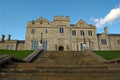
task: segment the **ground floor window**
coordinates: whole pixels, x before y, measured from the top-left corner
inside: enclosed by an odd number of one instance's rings
[[[120,40],[118,40],[118,45],[120,45]]]
[[[45,50],[47,50],[48,46],[48,41],[47,40],[43,40],[43,44],[42,42],[43,48]]]
[[[36,50],[38,47],[38,41],[36,40],[32,40],[32,50]]]
[[[6,49],[9,50],[14,50],[14,45],[6,45]]]
[[[103,45],[107,45],[107,43],[106,39],[101,39],[101,44]]]

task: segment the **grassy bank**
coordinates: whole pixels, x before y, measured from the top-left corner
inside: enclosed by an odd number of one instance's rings
[[[99,55],[108,60],[115,59],[116,58],[120,58],[120,50],[116,50],[118,51],[94,51],[95,53]]]
[[[0,50],[0,55],[8,54],[12,56],[16,57],[20,59],[24,59],[25,57],[33,52],[33,50],[18,50],[20,51],[12,50]]]

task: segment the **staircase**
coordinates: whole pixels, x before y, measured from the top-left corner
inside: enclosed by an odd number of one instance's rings
[[[0,69],[0,80],[120,80],[120,64],[107,64],[99,63],[97,59],[98,58],[93,57],[93,56],[86,52],[75,52],[55,51],[45,51],[36,58],[33,63],[21,63],[15,62],[9,65],[7,65]]]

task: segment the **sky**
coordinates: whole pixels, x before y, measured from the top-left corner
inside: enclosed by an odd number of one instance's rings
[[[89,24],[92,24],[96,26],[97,28],[97,33],[102,33],[105,26],[106,27],[107,25],[108,29],[108,32],[111,34],[120,34],[120,0],[0,0],[0,36],[1,38],[1,34],[5,34],[5,35],[7,39],[7,35],[10,34],[12,35],[12,39],[23,40],[25,40],[26,33],[26,29],[28,21],[35,20],[41,17],[43,17],[50,21],[51,22],[53,21],[53,17],[56,16],[70,16],[70,22],[71,24],[75,24],[77,22],[82,19],[83,20]]]

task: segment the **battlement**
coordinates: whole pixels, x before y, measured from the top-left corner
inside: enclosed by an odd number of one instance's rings
[[[60,21],[61,20],[66,21],[70,21],[70,16],[64,16],[66,17],[62,16],[58,17],[59,16],[54,16],[54,21]]]

